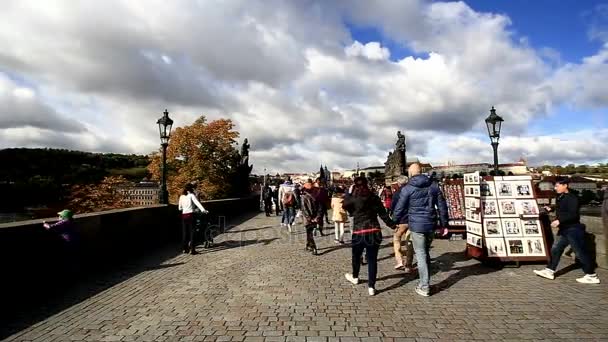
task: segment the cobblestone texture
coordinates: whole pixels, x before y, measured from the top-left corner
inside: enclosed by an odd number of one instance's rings
[[[599,285],[582,285],[574,281],[582,272],[576,269],[551,281],[539,278],[532,273],[533,265],[497,270],[463,258],[464,241],[437,240],[433,244],[433,278],[437,293],[427,299],[414,294],[415,278],[394,270],[390,234],[387,228],[380,256],[378,294],[369,298],[365,285],[354,286],[344,280],[343,274],[350,270],[350,248],[333,244],[333,229],[326,229],[331,235],[317,238],[321,255],[313,256],[304,251],[305,239],[301,225],[293,235],[278,226],[279,218],[258,215],[217,238],[217,248],[194,256],[181,255],[166,261],[163,265],[137,272],[131,277],[9,337],[8,341],[320,341],[443,341],[500,340],[509,341],[532,340],[608,340],[608,272],[598,272],[604,283]],[[364,267],[360,278],[367,277]]]

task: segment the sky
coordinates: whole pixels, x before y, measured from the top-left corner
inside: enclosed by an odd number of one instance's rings
[[[58,0],[53,1],[5,0],[0,27],[0,121],[0,147],[50,147],[102,152],[149,154],[160,147],[156,121],[167,108],[177,127],[190,124],[198,117],[233,119],[242,139],[249,138],[254,172],[304,172],[317,170],[321,163],[334,170],[383,164],[396,141],[398,129],[406,135],[407,155],[434,164],[491,162],[492,152],[484,121],[493,105],[504,120],[499,149],[499,161],[509,163],[524,157],[530,165],[608,163],[608,18],[608,1],[544,0],[474,0],[454,2],[418,0],[282,1],[211,0],[81,1]]]

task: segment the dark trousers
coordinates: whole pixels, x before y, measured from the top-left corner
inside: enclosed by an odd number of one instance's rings
[[[278,200],[279,199],[274,199],[275,206],[276,212],[276,216],[279,216],[281,211],[281,205]]]
[[[358,278],[361,264],[361,258],[365,249],[368,266],[368,287],[375,288],[375,286],[377,275],[377,259],[380,245],[382,240],[382,236],[380,232],[367,234],[352,234],[352,261],[353,277]]]
[[[272,200],[264,200],[264,202],[265,212],[267,216],[270,216],[272,212]]]
[[[194,240],[194,214],[182,214],[182,246],[184,251],[189,251],[195,249]]]
[[[568,244],[572,247],[577,258],[582,265],[583,270],[585,274],[595,274],[595,262],[590,257],[585,246],[585,231],[582,226],[577,226],[562,230],[557,241],[551,250],[551,259],[549,268],[555,271],[557,268],[561,257]]]
[[[310,223],[306,224],[306,236],[307,240],[306,244],[306,248],[309,248],[316,249],[316,245],[313,234],[314,230],[317,226],[317,224],[315,223]]]

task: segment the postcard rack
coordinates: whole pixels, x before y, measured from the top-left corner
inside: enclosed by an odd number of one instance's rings
[[[539,210],[531,176],[494,176],[480,177],[479,172],[464,174],[465,212],[467,239],[467,253],[476,258],[502,262],[537,261],[546,261],[549,257],[545,234],[539,218]]]
[[[464,184],[463,179],[458,179],[452,180],[448,179],[443,181],[441,185],[442,192],[446,200],[448,208],[449,224],[449,229],[450,233],[465,233],[466,229],[465,207]]]

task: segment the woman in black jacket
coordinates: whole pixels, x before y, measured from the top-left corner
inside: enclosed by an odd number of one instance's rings
[[[355,184],[351,195],[345,198],[343,208],[348,211],[353,218],[352,235],[352,264],[353,274],[349,273],[345,274],[346,279],[354,284],[358,284],[359,280],[358,277],[361,264],[361,257],[365,249],[368,265],[368,291],[369,295],[375,295],[375,285],[377,274],[377,257],[382,238],[381,228],[377,217],[380,216],[383,221],[390,227],[394,229],[395,224],[390,218],[379,197],[368,188],[367,180],[363,177],[355,178]]]

